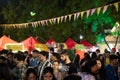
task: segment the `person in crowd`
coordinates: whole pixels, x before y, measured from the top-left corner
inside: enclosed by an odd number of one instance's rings
[[[29,67],[33,67],[33,68],[37,67],[39,62],[40,62],[39,53],[39,51],[37,50],[33,50],[32,53],[32,59],[30,60]]]
[[[80,56],[77,54],[74,59],[74,61],[73,61],[77,68],[77,72],[81,71],[80,70]]]
[[[25,73],[27,68],[25,64],[24,65],[24,60],[23,56],[19,53],[15,53],[13,58],[14,64],[15,62],[15,66],[12,70],[13,78],[13,80],[23,80],[25,76]]]
[[[105,69],[106,69],[106,72],[107,80],[119,80],[118,75],[118,71],[117,73],[118,69],[117,71],[118,67],[118,56],[114,55],[110,55],[110,64],[107,65]]]
[[[103,54],[99,54],[97,58],[100,59],[103,64],[104,64],[105,59]]]
[[[0,56],[0,63],[6,63],[6,58],[2,56]]]
[[[98,71],[96,76],[96,80],[106,80],[106,75],[105,66],[103,62],[98,58],[94,59],[96,60],[97,64]]]
[[[92,52],[91,57],[93,59],[97,58],[97,56],[96,52]]]
[[[54,52],[53,54],[52,52],[51,58],[51,62],[56,60],[60,60],[60,55],[59,54]]]
[[[37,80],[37,71],[33,68],[28,68],[26,72],[26,76],[24,80]]]
[[[61,54],[61,60],[63,63],[63,68],[61,69],[64,69],[67,73],[68,74],[76,74],[77,72],[77,68],[75,64],[71,61],[68,53],[68,50],[63,50]]]
[[[96,76],[98,72],[99,68],[98,67],[97,61],[93,59],[86,61],[86,63],[81,67],[81,71],[77,73],[79,74],[78,75],[82,77],[82,80],[96,80]]]
[[[4,48],[1,52],[0,50],[0,56],[2,56],[6,58],[7,60],[7,55],[9,51],[5,49]]]
[[[106,67],[109,63],[110,65],[110,51],[106,51],[104,55],[105,55],[105,61],[104,62]]]
[[[52,66],[54,74],[57,80],[63,80],[63,79],[65,75],[65,73],[61,72],[59,68],[60,66],[60,61],[58,60],[56,60],[52,62]]]
[[[100,51],[100,49],[96,49],[96,52],[97,56],[101,54]]]
[[[0,63],[0,80],[14,80],[12,77],[12,75],[9,69],[9,68],[6,63]]]
[[[45,67],[43,71],[42,76],[40,80],[57,80],[55,77],[53,70],[53,68],[51,67]]]
[[[70,75],[66,76],[63,80],[83,80],[80,76],[76,75]]]
[[[40,64],[39,62],[37,69],[38,67],[38,74],[37,72],[39,79],[40,80],[41,80],[41,76],[43,72],[43,69],[48,66],[51,66],[51,63],[49,59],[48,58],[49,54],[48,56],[49,53],[45,51],[41,51],[39,55],[39,56],[41,60]]]
[[[8,67],[12,70],[15,66],[13,61],[13,57],[14,53],[13,52],[9,52],[7,55],[7,63]]]
[[[80,65],[84,65],[86,61],[90,60],[91,58],[90,59],[90,54],[88,53],[84,53],[84,58],[80,61]]]

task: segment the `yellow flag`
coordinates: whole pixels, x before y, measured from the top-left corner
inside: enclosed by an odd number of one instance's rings
[[[114,7],[115,6],[117,13],[118,11],[118,3],[114,3]]]
[[[83,18],[84,12],[85,11],[81,12],[81,18]]]
[[[97,7],[97,15],[99,15],[101,8],[100,6],[98,9]]]
[[[73,15],[69,15],[69,22],[71,20],[71,16]]]
[[[60,17],[57,18],[57,22],[59,25],[60,19]]]
[[[49,19],[50,24],[52,24],[52,19]]]

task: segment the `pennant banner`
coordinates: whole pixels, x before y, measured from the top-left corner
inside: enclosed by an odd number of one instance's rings
[[[59,24],[61,22],[66,22],[68,18],[70,22],[72,19],[72,15],[74,19],[74,21],[79,18],[80,14],[82,19],[83,18],[85,11],[87,15],[85,16],[89,17],[89,16],[94,14],[95,11],[97,11],[97,14],[98,16],[102,8],[104,10],[101,12],[105,13],[107,10],[109,6],[113,6],[114,5],[116,9],[116,10],[118,13],[119,5],[120,2],[116,2],[116,3],[111,4],[96,8],[91,9],[84,11],[79,12],[71,14],[70,14],[63,16],[58,17],[49,19],[38,21],[26,23],[16,24],[0,24],[0,27],[11,28],[11,27],[16,28],[23,28],[30,27],[27,25],[31,25],[33,27],[43,26],[51,24],[55,24],[58,23]]]
[[[115,6],[117,13],[118,11],[118,4],[120,3],[114,3],[114,7]]]
[[[104,14],[107,10],[108,6],[108,5],[106,6],[104,6],[103,11]]]

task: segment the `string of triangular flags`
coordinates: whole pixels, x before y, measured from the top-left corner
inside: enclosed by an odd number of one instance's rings
[[[103,13],[105,13],[107,10],[109,6],[113,6],[114,5],[117,12],[118,12],[119,3],[120,3],[120,2],[117,2],[112,4],[111,4],[100,7],[87,10],[79,12],[78,12],[71,14],[66,15],[54,18],[44,20],[32,22],[27,23],[13,24],[0,24],[0,27],[11,28],[11,27],[16,28],[25,28],[30,26],[28,25],[32,25],[32,27],[43,26],[47,26],[49,24],[58,24],[62,22],[66,22],[68,18],[70,22],[72,17],[73,16],[74,21],[79,18],[79,15],[82,19],[84,15],[85,14],[85,12],[87,17],[94,14],[96,10],[98,15],[100,14],[98,13],[102,10],[100,9],[103,9]]]

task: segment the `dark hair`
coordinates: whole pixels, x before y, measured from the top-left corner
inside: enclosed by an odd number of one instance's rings
[[[52,53],[53,57],[54,56],[59,60],[60,60],[60,56],[59,53]]]
[[[42,78],[43,80],[43,75],[44,75],[49,72],[49,74],[50,72],[53,76],[52,80],[57,80],[55,77],[53,70],[53,68],[51,67],[45,67],[42,74]]]
[[[19,53],[15,53],[14,56],[14,58],[17,58],[17,60],[21,61],[25,60],[24,59],[23,55]]]
[[[12,76],[8,67],[6,63],[0,63],[0,80],[13,80],[12,77]]]
[[[68,52],[67,48],[66,50],[65,48],[61,53],[61,55],[65,55],[63,54],[68,55],[69,55]]]
[[[96,52],[92,52],[91,57],[92,58],[97,58],[97,56]]]
[[[35,49],[36,50],[31,51],[34,53],[39,53],[39,51]]]
[[[47,59],[48,57],[48,55],[49,53],[45,51],[41,51],[40,54],[46,57]]]
[[[1,59],[4,63],[6,60],[6,58],[2,56],[0,56],[0,61]]]
[[[82,80],[82,77],[81,77],[77,75],[70,75],[66,76],[63,80]]]
[[[114,55],[110,55],[110,61],[114,60],[115,59],[119,59],[118,56]]]
[[[28,77],[32,72],[35,76],[36,74],[36,79],[37,77],[37,71],[33,68],[28,68],[26,72],[26,77]]]
[[[80,56],[78,54],[75,56],[74,63],[79,70],[80,66]]]
[[[87,72],[89,74],[95,75],[93,74],[95,73],[91,72],[91,67],[92,67],[97,64],[96,60],[95,59],[91,59],[91,60],[86,61],[85,65],[82,66],[81,69],[82,67],[81,71],[83,72]]]

